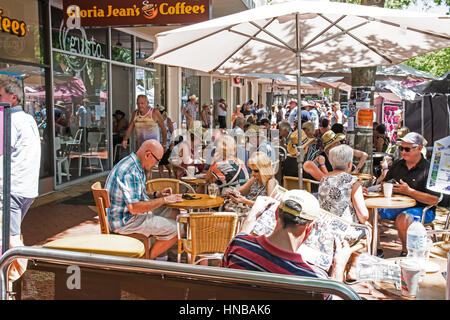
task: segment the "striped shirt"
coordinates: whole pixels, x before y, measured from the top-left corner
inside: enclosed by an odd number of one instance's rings
[[[145,172],[140,163],[135,153],[131,153],[130,155],[122,159],[111,171],[108,176],[104,187],[109,191],[110,203],[111,205],[108,211],[108,219],[110,227],[112,231],[124,226],[132,216],[128,209],[127,204],[137,203],[138,202],[151,200],[145,191],[145,185],[146,177]]]
[[[300,254],[288,251],[277,247],[268,241],[264,235],[256,237],[246,234],[238,234],[230,243],[223,256],[220,266],[222,267],[265,272],[300,276],[324,279],[330,279],[324,270],[313,266],[304,261]],[[332,298],[329,294],[326,298]]]

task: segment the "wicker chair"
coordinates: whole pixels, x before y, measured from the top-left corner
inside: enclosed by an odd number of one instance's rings
[[[283,187],[288,190],[298,189],[299,184],[298,183],[298,177],[284,176],[283,179]],[[306,179],[304,177],[303,182],[303,189],[311,193],[311,185],[314,184],[319,184],[319,182],[314,180]]]
[[[108,223],[106,209],[110,207],[110,201],[109,197],[108,190],[101,188],[101,182],[96,182],[91,186],[91,190],[96,204],[97,212],[99,218],[101,233],[104,234],[111,234]],[[144,244],[145,250],[145,254],[141,257],[144,259],[149,259],[150,242],[150,238],[142,234],[134,233],[132,234],[128,234],[124,235],[140,240]]]
[[[146,186],[147,193],[151,193],[155,191],[160,191],[166,188],[171,187],[174,194],[179,194],[181,189],[180,186],[182,186],[186,188],[187,192],[192,193],[196,193],[192,186],[182,181],[177,179],[165,178],[157,178],[159,179],[154,179],[147,181]]]
[[[203,260],[217,259],[221,259],[228,245],[237,232],[237,222],[238,218],[236,213],[230,212],[207,212],[205,213],[191,213],[187,215],[180,215],[177,217],[178,233],[178,262],[181,262],[181,254],[185,251],[188,255],[188,262],[192,264],[196,264]],[[181,223],[187,223],[187,238],[181,238]]]

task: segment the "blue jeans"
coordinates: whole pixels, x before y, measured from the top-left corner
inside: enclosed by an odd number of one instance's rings
[[[34,200],[34,198],[26,198],[18,196],[11,194],[10,211],[10,235],[21,235],[21,223],[27,212]]]
[[[414,207],[410,208],[390,209],[378,209],[378,211],[380,218],[395,221],[398,215],[402,212],[404,212],[410,215],[411,217],[416,216],[422,218],[422,214],[424,209],[424,207]],[[428,209],[425,214],[425,216],[424,223],[428,223],[433,221],[435,218],[435,211],[431,209]]]

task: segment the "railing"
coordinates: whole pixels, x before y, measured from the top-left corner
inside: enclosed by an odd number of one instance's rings
[[[338,281],[295,276],[221,268],[159,261],[120,257],[114,256],[35,247],[15,247],[7,251],[0,260],[0,297],[2,301],[8,299],[7,285],[8,279],[8,270],[12,262],[19,258],[32,259],[55,263],[60,263],[111,270],[184,277],[195,280],[224,281],[239,284],[259,285],[276,289],[280,288],[332,294],[347,300],[362,300],[353,289]]]

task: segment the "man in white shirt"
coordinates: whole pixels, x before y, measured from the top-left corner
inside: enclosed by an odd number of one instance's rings
[[[12,247],[24,245],[21,239],[21,224],[24,217],[34,200],[38,195],[39,174],[40,166],[41,147],[40,137],[36,122],[31,115],[24,112],[22,108],[23,100],[23,92],[19,83],[14,80],[5,80],[0,82],[0,103],[9,103],[11,106],[11,169],[10,188],[11,192],[10,225],[10,246]],[[17,263],[11,268],[10,277],[11,282],[17,279],[24,273],[26,266],[26,259],[23,263]]]
[[[227,107],[225,103],[225,99],[221,98],[219,101],[218,107],[217,110],[218,114],[219,128],[224,129],[226,129],[226,121]]]

